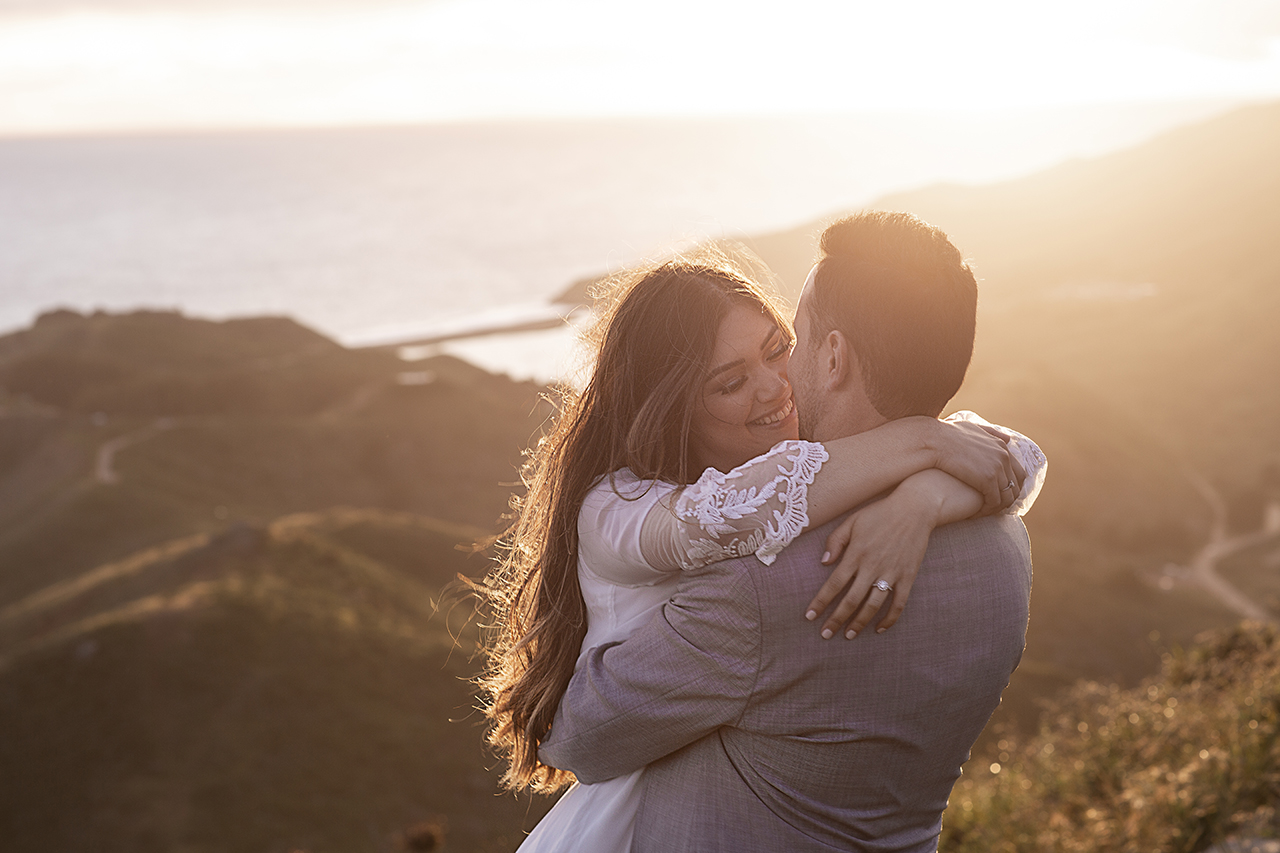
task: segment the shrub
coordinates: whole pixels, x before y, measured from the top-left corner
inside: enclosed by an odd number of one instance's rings
[[[1280,805],[1280,636],[1275,626],[1245,623],[1233,630],[1201,637],[1192,649],[1165,655],[1160,674],[1129,690],[1084,681],[1047,713],[1039,735],[1022,745],[1012,737],[999,741],[999,754],[971,764],[951,795],[939,849],[945,853],[1004,851],[1158,851],[1162,853],[1194,853],[1234,833],[1272,836],[1280,833],[1275,811]]]

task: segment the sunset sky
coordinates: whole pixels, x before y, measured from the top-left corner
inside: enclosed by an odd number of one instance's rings
[[[1155,100],[1280,97],[1280,3],[1275,0],[1085,0],[1054,4],[1007,0],[871,2],[661,0],[624,4],[602,0],[266,0],[192,0],[179,4],[145,0],[0,0],[0,134],[167,128],[345,124],[523,117],[964,110]]]

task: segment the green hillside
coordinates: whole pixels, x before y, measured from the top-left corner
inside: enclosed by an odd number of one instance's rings
[[[469,606],[444,594],[459,571],[477,573],[482,562],[455,549],[478,531],[417,516],[369,510],[288,516],[264,528],[236,525],[215,536],[199,535],[163,545],[50,588],[0,610],[0,761],[6,770],[0,808],[6,850],[281,850],[340,851],[392,849],[394,839],[424,822],[442,827],[449,850],[508,850],[518,842],[518,828],[542,811],[510,796],[498,797],[497,775],[482,758],[480,722],[469,684],[478,637]]]
[[[448,850],[510,850],[546,806],[500,794],[471,691],[477,630],[455,576],[484,574],[485,558],[456,550],[493,533],[507,504],[523,450],[549,412],[537,389],[444,357],[407,365],[387,353],[348,351],[286,319],[208,322],[160,312],[84,316],[58,311],[0,342],[0,727],[0,816],[5,850],[384,851],[416,832],[423,844],[443,831]]]
[[[244,320],[215,323],[155,312],[84,317],[64,312],[42,317],[33,328],[0,339],[0,511],[0,604],[167,538],[218,528],[233,519],[262,524],[284,514],[349,504],[415,512],[491,529],[505,509],[523,449],[549,411],[532,383],[515,383],[448,357],[408,365],[387,352],[346,350],[288,320]],[[102,483],[99,457],[114,444],[109,471],[117,481]],[[112,379],[85,378],[111,364]]]

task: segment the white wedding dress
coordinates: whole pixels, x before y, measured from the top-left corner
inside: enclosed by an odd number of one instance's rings
[[[625,640],[646,624],[674,593],[679,581],[679,569],[692,569],[721,560],[754,554],[766,565],[808,525],[807,490],[828,454],[820,443],[791,440],[727,473],[708,468],[697,482],[684,488],[663,481],[640,480],[627,468],[600,479],[588,494],[579,515],[578,576],[588,615],[588,628],[578,661],[580,667],[588,650],[602,644]],[[640,803],[642,770],[590,786],[575,782],[521,844],[518,853],[626,853],[630,848],[634,819]],[[1038,447],[1024,437],[1009,430],[1011,447],[1028,473],[1022,492],[1010,511],[1022,514],[1030,507],[1044,480],[1045,460]],[[947,420],[974,420],[987,423],[971,413],[961,412]]]

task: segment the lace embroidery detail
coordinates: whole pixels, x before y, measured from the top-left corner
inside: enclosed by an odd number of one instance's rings
[[[693,484],[682,490],[674,505],[675,515],[690,528],[680,558],[681,568],[692,569],[720,560],[754,554],[766,565],[772,564],[778,553],[808,526],[807,489],[829,456],[820,443],[793,440],[780,443],[767,453],[726,474],[710,468]]]
[[[725,546],[715,540],[703,538],[690,541],[686,552],[681,561],[681,568],[688,570],[724,560],[750,555],[756,551],[763,539],[763,533],[758,530],[741,539],[732,539]],[[775,557],[770,557],[768,563],[772,562]]]

